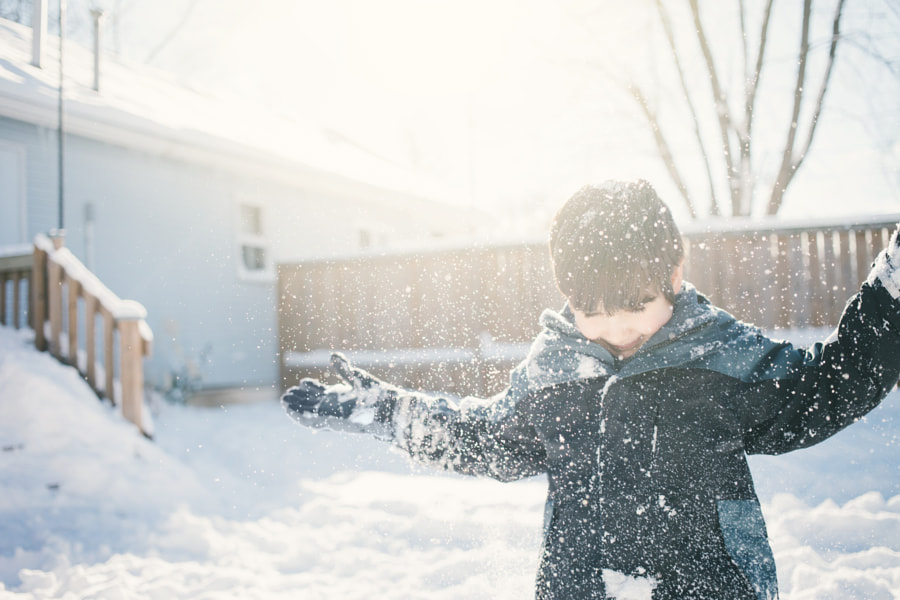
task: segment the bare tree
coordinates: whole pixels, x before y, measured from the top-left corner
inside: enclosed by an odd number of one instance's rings
[[[706,141],[698,133],[695,138],[707,170],[710,185],[711,213],[716,215],[720,210],[709,157],[714,151],[720,156],[729,195],[730,214],[736,216],[750,215],[753,207],[753,197],[758,177],[753,160],[755,147],[754,122],[760,83],[765,71],[774,0],[766,0],[762,7],[757,32],[750,32],[746,3],[738,2],[740,30],[735,37],[741,42],[744,89],[732,91],[726,88],[702,18],[698,0],[689,0],[693,35],[701,51],[709,83],[707,90],[692,89],[683,84],[682,92],[691,112],[694,128],[699,131],[701,117],[694,107],[693,95],[700,93],[711,94],[719,145],[717,149],[709,150]],[[845,0],[837,0],[832,21],[832,31],[827,62],[817,84],[808,82],[809,57],[811,49],[812,0],[804,0],[803,4],[793,90],[793,101],[789,121],[782,124],[785,140],[780,149],[781,161],[775,180],[768,195],[767,214],[776,214],[781,206],[784,194],[810,150],[828,89],[840,37],[840,26]],[[664,2],[656,0],[657,12],[670,41],[671,57],[680,80],[684,81],[683,68]],[[801,121],[801,111],[809,89],[814,86],[817,90],[815,105],[806,114],[805,121]],[[671,153],[660,150],[670,172],[678,172],[679,166]],[[678,187],[689,207],[694,206],[689,192],[684,185]],[[662,130],[662,124],[647,118],[654,130]],[[757,41],[754,48],[749,42],[754,34]],[[802,139],[797,139],[801,132],[806,132]]]
[[[750,215],[757,208],[772,216],[781,208],[785,193],[811,151],[818,127],[828,109],[827,100],[840,50],[851,45],[877,59],[893,73],[894,64],[872,48],[872,44],[861,44],[861,35],[842,31],[849,3],[845,0],[829,0],[827,11],[815,6],[813,0],[796,3],[761,0],[705,1],[646,0],[647,35],[662,42],[626,70],[610,67],[607,59],[602,67],[627,91],[652,134],[656,150],[691,215]],[[882,0],[881,9],[897,23],[896,0]],[[697,164],[701,165],[705,178],[697,178]],[[760,98],[765,82],[765,103]],[[597,19],[603,8],[592,12]],[[765,116],[765,127],[757,124]]]
[[[770,193],[767,208],[767,214],[773,215],[777,213],[782,203],[785,191],[810,150],[832,74],[840,36],[840,26],[845,0],[837,0],[832,23],[832,33],[828,49],[828,56],[813,107],[806,126],[806,136],[798,148],[796,136],[800,119],[800,111],[804,97],[806,68],[810,49],[809,36],[811,0],[805,0],[803,8],[803,20],[799,53],[797,75],[794,88],[794,98],[791,121],[788,127],[787,138],[783,148],[781,165]]]

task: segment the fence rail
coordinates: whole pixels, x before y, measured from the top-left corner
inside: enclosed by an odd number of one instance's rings
[[[327,357],[332,349],[344,350],[351,359],[398,383],[419,388],[486,394],[499,390],[506,383],[508,368],[525,356],[529,342],[537,332],[537,319],[543,308],[559,308],[564,300],[554,286],[546,244],[540,243],[318,261],[279,265],[279,326],[282,386],[290,385],[302,376],[327,376]],[[845,302],[865,278],[873,258],[884,247],[900,216],[891,215],[861,223],[827,223],[763,226],[757,223],[685,231],[687,252],[686,277],[717,304],[741,318],[767,329],[835,326]]]
[[[0,257],[0,323],[20,327],[27,313],[27,323],[33,328],[36,349],[50,353],[60,361],[76,367],[95,391],[120,406],[124,417],[136,425],[145,435],[149,435],[147,424],[142,422],[142,414],[144,387],[143,358],[151,353],[153,336],[145,320],[145,308],[137,302],[118,298],[67,249],[62,246],[62,238],[40,235],[35,238],[31,253]]]

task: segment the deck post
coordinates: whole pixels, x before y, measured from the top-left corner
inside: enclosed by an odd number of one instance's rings
[[[146,317],[146,311],[142,305],[135,301],[123,300],[116,311],[116,325],[119,332],[120,354],[120,378],[122,398],[122,413],[125,418],[133,423],[142,431],[142,413],[144,388],[143,363],[145,344],[141,329],[141,323]]]

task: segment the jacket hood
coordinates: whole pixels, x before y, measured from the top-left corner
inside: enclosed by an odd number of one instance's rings
[[[671,319],[645,343],[633,357],[618,361],[606,348],[585,338],[574,324],[574,316],[567,303],[560,312],[545,309],[540,318],[542,329],[531,346],[528,356],[513,372],[510,391],[513,403],[531,391],[573,381],[599,377],[622,378],[665,367],[686,367],[705,368],[725,373],[746,381],[757,381],[778,376],[786,376],[798,357],[790,344],[769,339],[757,328],[737,320],[730,314],[714,306],[689,283],[685,282],[676,299]]]

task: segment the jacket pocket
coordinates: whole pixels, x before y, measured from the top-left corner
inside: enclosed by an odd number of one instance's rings
[[[731,558],[749,580],[759,600],[774,600],[778,598],[776,569],[771,548],[769,544],[764,520],[759,503],[755,500],[723,500],[717,502],[719,526],[726,548]]]

